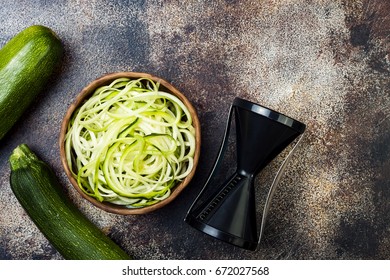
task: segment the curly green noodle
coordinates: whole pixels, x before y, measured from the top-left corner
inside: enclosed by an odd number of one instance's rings
[[[195,131],[190,113],[181,100],[172,94],[159,90],[159,85],[151,80],[144,78],[134,80],[127,78],[120,78],[115,80],[109,85],[98,88],[88,100],[72,115],[65,139],[65,149],[68,165],[83,192],[99,201],[104,201],[133,208],[151,205],[167,198],[171,193],[172,188],[189,174],[193,167],[193,159],[195,148]]]

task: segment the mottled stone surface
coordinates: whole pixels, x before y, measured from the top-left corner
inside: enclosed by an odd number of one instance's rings
[[[329,0],[197,1],[99,1],[11,1],[5,0],[0,11],[0,46],[4,44],[19,31],[32,24],[41,24],[51,27],[62,39],[66,53],[62,66],[40,97],[0,144],[0,259],[62,259],[29,219],[10,190],[8,156],[17,144],[26,143],[54,168],[69,196],[88,217],[130,254],[140,259],[390,259],[390,97],[390,2],[386,0],[333,1]],[[66,178],[59,159],[58,135],[60,124],[69,104],[86,84],[103,74],[117,71],[133,71],[148,72],[170,81],[192,101],[198,112],[202,127],[202,152],[198,171],[190,186],[171,204],[160,210],[144,216],[118,216],[98,210],[77,195]],[[183,222],[186,211],[205,182],[219,147],[229,106],[236,95],[282,112],[307,124],[307,131],[291,160],[274,196],[263,240],[256,252],[246,251],[218,241],[195,230]],[[279,159],[262,173],[264,184],[269,183],[279,163]]]

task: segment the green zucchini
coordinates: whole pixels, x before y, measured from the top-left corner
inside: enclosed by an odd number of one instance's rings
[[[61,60],[63,53],[63,47],[59,38],[52,30],[44,26],[34,25],[23,30],[10,40],[4,47],[0,49],[0,140],[5,135],[22,115],[43,89],[52,74]]]
[[[65,259],[76,260],[94,260],[131,259],[129,255],[124,251],[89,220],[88,220],[63,192],[60,183],[50,167],[36,156],[26,144],[21,144],[14,149],[9,159],[11,167],[11,174],[10,179],[11,189],[20,203],[32,220],[53,246]]]

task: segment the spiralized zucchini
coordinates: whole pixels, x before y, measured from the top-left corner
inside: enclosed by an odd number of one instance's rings
[[[104,201],[132,208],[149,206],[165,199],[170,195],[173,187],[190,173],[193,167],[193,158],[195,150],[195,132],[190,113],[181,100],[172,94],[159,90],[159,84],[151,80],[144,78],[134,80],[127,78],[120,78],[115,80],[109,85],[98,88],[88,100],[79,108],[75,111],[70,120],[65,140],[65,149],[68,165],[83,192],[95,198],[99,201]]]

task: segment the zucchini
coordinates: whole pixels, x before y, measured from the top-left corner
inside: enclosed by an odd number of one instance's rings
[[[34,25],[23,30],[10,40],[4,47],[0,49],[0,141],[36,98],[48,81],[50,77],[61,60],[63,53],[63,47],[57,35],[50,29],[44,26]]]
[[[65,259],[76,260],[100,260],[123,259],[130,259],[130,256],[126,253],[96,226],[81,213],[81,212],[62,191],[61,185],[50,167],[36,156],[26,144],[21,144],[14,149],[9,159],[11,167],[11,171],[10,182],[12,190],[19,202],[32,220],[53,246]]]

